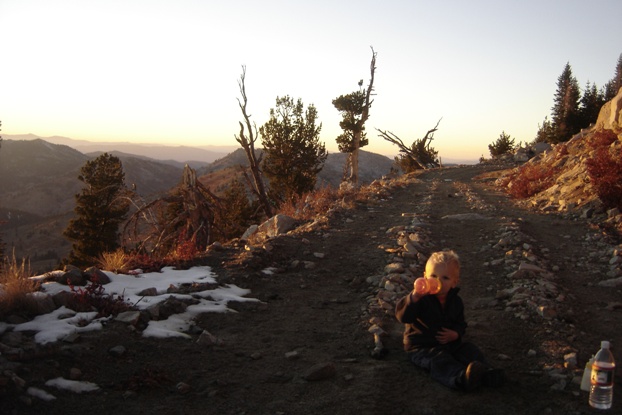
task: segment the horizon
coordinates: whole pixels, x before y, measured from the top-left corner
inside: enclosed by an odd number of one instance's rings
[[[380,6],[372,2],[292,2],[288,3],[240,1],[234,4],[184,0],[173,3],[148,1],[4,0],[0,6],[0,37],[10,40],[3,49],[7,63],[0,68],[3,96],[0,113],[4,135],[36,134],[42,137],[61,136],[76,140],[197,147],[210,145],[237,147],[240,119],[238,82],[245,64],[249,114],[258,127],[267,122],[276,97],[288,95],[316,108],[322,128],[320,138],[330,152],[337,152],[340,115],[331,103],[335,97],[355,91],[360,78],[366,87],[370,77],[371,46],[377,53],[374,99],[366,129],[370,144],[362,150],[385,155],[398,153],[398,148],[379,137],[376,128],[396,134],[408,145],[420,138],[441,119],[432,146],[443,160],[489,157],[488,147],[503,131],[520,143],[532,142],[543,119],[550,116],[558,79],[568,61],[582,90],[588,81],[602,87],[612,78],[620,52],[620,29],[613,17],[622,15],[622,1],[604,0],[587,4],[581,1],[469,2],[452,1],[442,4],[391,0]],[[611,25],[592,17],[593,9],[612,17]],[[361,30],[343,31],[354,24],[361,25]]]
[[[205,150],[227,155],[237,150],[242,148],[240,144],[234,145],[226,145],[204,144],[195,145],[177,144],[151,143],[146,142],[141,143],[126,141],[99,141],[79,140],[68,137],[55,135],[55,136],[44,137],[31,133],[25,134],[0,134],[0,138],[8,140],[19,140],[28,141],[38,139],[54,143],[53,141],[58,141],[67,146],[72,147],[72,143],[78,148],[85,145],[100,146],[128,145],[133,146],[185,148]],[[441,158],[441,164],[477,164],[480,159],[458,158]],[[392,159],[398,155],[397,153],[393,154],[384,154],[375,152],[367,149],[367,147],[362,147],[361,151],[378,154],[386,157]],[[341,153],[339,151],[327,150],[329,154]],[[191,160],[182,160],[172,157],[173,160],[182,162]],[[98,150],[101,151],[115,151],[124,152],[120,150]],[[255,149],[263,149],[260,146]],[[69,140],[69,143],[64,142]],[[78,152],[79,149],[75,148]]]

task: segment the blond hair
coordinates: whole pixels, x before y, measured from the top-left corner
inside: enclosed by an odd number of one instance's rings
[[[431,264],[439,264],[443,263],[449,265],[454,265],[460,271],[460,262],[459,257],[455,251],[451,250],[447,250],[445,251],[440,251],[432,253],[427,262],[426,265]]]

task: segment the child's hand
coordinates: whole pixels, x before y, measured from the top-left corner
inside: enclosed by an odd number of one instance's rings
[[[459,336],[457,332],[453,330],[446,328],[442,328],[438,333],[436,337],[437,342],[438,341],[442,344],[446,344],[451,342],[457,340]]]

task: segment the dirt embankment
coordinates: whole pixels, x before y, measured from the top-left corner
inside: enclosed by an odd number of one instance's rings
[[[15,370],[29,385],[40,386],[49,378],[68,375],[71,368],[79,368],[83,379],[100,385],[100,392],[79,395],[55,391],[57,399],[47,403],[33,398],[29,405],[11,396],[2,396],[7,413],[46,414],[267,414],[576,414],[592,412],[576,381],[586,360],[597,351],[601,340],[609,339],[620,361],[621,327],[620,289],[598,286],[605,277],[613,243],[586,222],[522,210],[506,197],[473,178],[485,170],[480,166],[432,170],[380,191],[381,196],[352,210],[337,210],[308,230],[272,239],[264,249],[250,250],[229,248],[206,259],[225,283],[233,283],[248,289],[262,302],[232,304],[238,313],[206,314],[197,320],[197,326],[217,336],[223,344],[209,347],[184,339],[157,340],[145,338],[122,323],[113,323],[101,332],[83,334],[77,343],[63,346],[53,355],[19,363]],[[410,364],[401,349],[401,329],[389,307],[406,290],[429,252],[445,248],[457,250],[463,262],[461,290],[469,323],[468,338],[482,347],[492,364],[505,369],[509,380],[502,388],[486,389],[470,394],[447,390]],[[368,328],[374,323],[386,333],[381,339],[385,352],[373,359],[374,339]],[[405,254],[400,243],[411,235],[417,253]],[[616,386],[613,413],[622,411],[622,391]],[[128,352],[120,357],[111,355],[108,349],[122,344]],[[272,273],[261,272],[271,266]]]

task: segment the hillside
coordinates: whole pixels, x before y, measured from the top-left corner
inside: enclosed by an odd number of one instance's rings
[[[28,141],[36,139],[41,139],[53,144],[64,145],[72,148],[84,154],[107,152],[120,152],[150,159],[154,159],[183,168],[184,164],[188,164],[192,167],[199,167],[208,164],[232,151],[232,146],[212,146],[198,147],[171,145],[146,144],[123,142],[95,142],[83,140],[77,140],[65,137],[56,136],[48,137],[39,137],[33,134],[25,134],[21,135],[4,135],[4,139],[18,141]]]
[[[622,322],[617,281],[608,276],[613,258],[621,258],[619,241],[602,237],[591,221],[566,217],[563,213],[527,210],[490,185],[491,181],[478,179],[505,167],[484,165],[430,170],[392,180],[379,180],[354,206],[341,205],[288,233],[251,245],[238,240],[210,250],[195,263],[211,267],[220,285],[250,290],[248,296],[260,301],[228,303],[233,312],[207,312],[196,318],[184,337],[155,338],[142,336],[147,321],[182,312],[193,301],[191,295],[182,295],[172,286],[170,301],[132,321],[109,320],[100,331],[79,331],[59,345],[37,345],[32,333],[7,331],[0,335],[0,393],[3,411],[16,410],[21,414],[47,414],[172,413],[194,413],[239,414],[243,413],[334,414],[465,413],[500,415],[590,413],[586,393],[578,389],[584,366],[604,338],[612,342],[617,359],[622,338],[617,328]],[[491,364],[506,371],[507,384],[470,393],[453,391],[431,380],[428,374],[413,367],[402,350],[402,329],[392,314],[396,300],[408,293],[431,251],[446,248],[456,249],[462,260],[461,292],[469,325],[466,339],[480,345]],[[52,387],[50,379],[73,379],[98,386],[98,391],[78,394]],[[31,387],[55,397],[47,402],[25,392]],[[622,411],[622,401],[614,398],[613,414]],[[622,393],[621,378],[617,376],[614,397]]]
[[[66,145],[53,144],[41,139],[18,140],[4,139],[0,153],[0,217],[6,218],[7,223],[3,225],[3,239],[18,257],[29,256],[34,270],[48,267],[68,254],[71,244],[61,236],[72,216],[75,204],[74,195],[81,191],[82,183],[77,179],[80,169],[88,160],[96,158],[101,152],[84,154]],[[134,155],[119,151],[110,151],[122,161],[127,185],[135,187],[139,195],[147,199],[170,189],[178,184],[182,174],[180,163],[154,160],[142,155]],[[241,148],[216,160],[209,167],[199,168],[198,175],[204,174],[200,179],[208,186],[214,189],[227,183],[239,173],[239,165],[248,164]],[[384,156],[361,151],[361,183],[368,183],[390,172],[392,161]],[[329,183],[336,187],[341,182],[344,154],[329,154],[324,170],[320,173],[319,182],[323,185]]]
[[[222,181],[239,173],[239,166],[248,166],[248,162],[243,149],[240,148],[222,158],[215,161],[208,166],[197,170],[197,174],[203,177],[204,184],[215,188],[222,184]],[[377,179],[390,173],[393,166],[393,160],[385,156],[360,150],[359,155],[359,177],[361,185],[368,184]],[[343,153],[329,153],[326,160],[323,168],[318,175],[317,187],[330,186],[334,188],[338,188],[344,175],[344,167],[347,155]],[[256,150],[259,156],[262,150]]]

